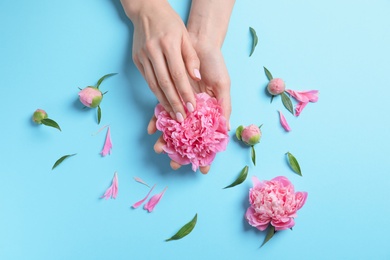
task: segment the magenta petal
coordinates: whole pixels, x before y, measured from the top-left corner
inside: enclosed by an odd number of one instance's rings
[[[296,105],[295,112],[295,116],[298,117],[304,108],[308,103],[309,102],[300,102]]]
[[[111,153],[112,144],[110,134],[110,127],[108,127],[107,134],[106,133],[106,138],[103,149],[102,148],[102,153],[101,151],[102,156],[106,156],[106,155]]]
[[[291,131],[291,129],[286,120],[284,116],[280,110],[279,112],[280,118],[280,122],[282,126],[287,132]]]
[[[135,181],[136,181],[150,188],[150,186],[144,181],[140,178],[138,177],[134,177]]]
[[[115,199],[117,197],[118,191],[118,181],[117,172],[115,172],[114,175],[111,186],[106,190],[104,194],[101,198],[105,198],[106,200],[110,198],[111,197]]]
[[[296,91],[288,89],[285,91],[287,92],[297,100],[301,102],[317,102],[318,100],[318,90],[300,91]]]
[[[160,193],[155,195],[144,205],[144,209],[147,210],[149,211],[147,212],[152,212],[154,208],[159,202],[164,194],[167,188],[166,186],[163,191]]]
[[[152,191],[155,187],[157,185],[154,185],[143,199],[137,202],[132,205],[133,208],[138,208],[149,196]]]

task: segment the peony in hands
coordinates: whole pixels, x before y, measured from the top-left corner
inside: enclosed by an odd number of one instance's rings
[[[226,121],[220,103],[214,98],[205,93],[196,94],[196,108],[193,113],[188,113],[184,121],[180,123],[172,118],[167,111],[165,111],[162,105],[158,104],[155,109],[155,115],[157,119],[156,124],[157,129],[161,131],[165,144],[163,149],[171,159],[182,165],[192,164],[192,170],[195,171],[201,166],[207,166],[212,164],[217,152],[225,151],[229,139]]]

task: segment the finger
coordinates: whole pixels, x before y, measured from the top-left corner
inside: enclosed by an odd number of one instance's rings
[[[221,84],[215,88],[215,95],[218,101],[219,100],[221,102],[222,110],[223,108],[223,113],[227,121],[227,125],[229,130],[230,130],[230,117],[232,109],[231,106],[230,87],[230,81],[226,81],[228,82],[219,83]]]
[[[207,174],[209,172],[210,168],[210,166],[200,166],[200,170],[202,174]]]
[[[176,170],[180,168],[182,166],[180,164],[172,160],[171,159],[170,165],[173,170]]]
[[[163,152],[163,147],[165,144],[165,142],[162,135],[161,135],[156,142],[154,146],[154,151],[159,154]]]
[[[157,131],[156,124],[157,118],[153,115],[150,121],[149,122],[148,126],[147,127],[147,131],[149,135],[150,133],[150,135],[155,133]]]
[[[183,38],[182,49],[182,54],[185,65],[188,73],[191,77],[192,79],[196,81],[200,81],[201,80],[200,67],[200,61],[198,56],[190,41],[189,37],[184,36]]]

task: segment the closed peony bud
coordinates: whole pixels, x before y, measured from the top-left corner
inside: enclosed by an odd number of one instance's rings
[[[278,95],[284,92],[285,90],[285,82],[280,78],[273,78],[275,79],[271,79],[268,84],[267,87],[268,92],[272,95]]]
[[[80,91],[79,94],[79,98],[82,104],[84,104],[86,107],[95,108],[99,106],[102,100],[103,96],[102,92],[97,88],[89,86]]]
[[[257,126],[252,124],[242,129],[241,136],[242,141],[248,145],[252,146],[260,142],[261,134],[262,134],[260,128]]]
[[[37,109],[33,114],[32,120],[34,120],[32,121],[38,124],[42,124],[42,120],[48,118],[48,117],[47,113],[43,110],[41,109]]]

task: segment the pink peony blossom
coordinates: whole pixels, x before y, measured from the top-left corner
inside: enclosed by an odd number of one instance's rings
[[[273,78],[275,79],[271,79],[268,84],[267,87],[268,92],[272,95],[278,95],[284,92],[285,90],[285,82],[280,78]]]
[[[262,231],[266,229],[270,223],[274,227],[276,231],[292,228],[295,224],[294,219],[297,215],[297,211],[304,205],[307,198],[307,192],[294,192],[294,186],[286,177],[280,176],[268,181],[261,182],[255,177],[253,177],[253,188],[250,189],[249,194],[249,198],[250,206],[247,210],[245,216],[249,224]]]
[[[205,93],[196,94],[196,108],[192,113],[188,113],[187,116],[183,122],[179,122],[171,118],[168,112],[165,111],[162,105],[158,104],[155,109],[155,115],[157,119],[156,126],[163,134],[163,138],[166,143],[163,149],[171,159],[182,165],[192,163],[192,170],[196,171],[199,166],[206,166],[211,164],[215,157],[217,152],[224,151],[228,143],[229,137],[227,133],[227,128],[226,121],[220,103],[214,98]]]
[[[241,133],[241,138],[244,143],[248,145],[252,146],[258,143],[259,143],[262,134],[259,127],[253,124],[244,128]]]
[[[82,104],[86,106],[87,107],[94,108],[99,106],[101,102],[103,97],[102,93],[99,89],[94,87],[88,86],[80,91],[79,94],[79,98]]]

